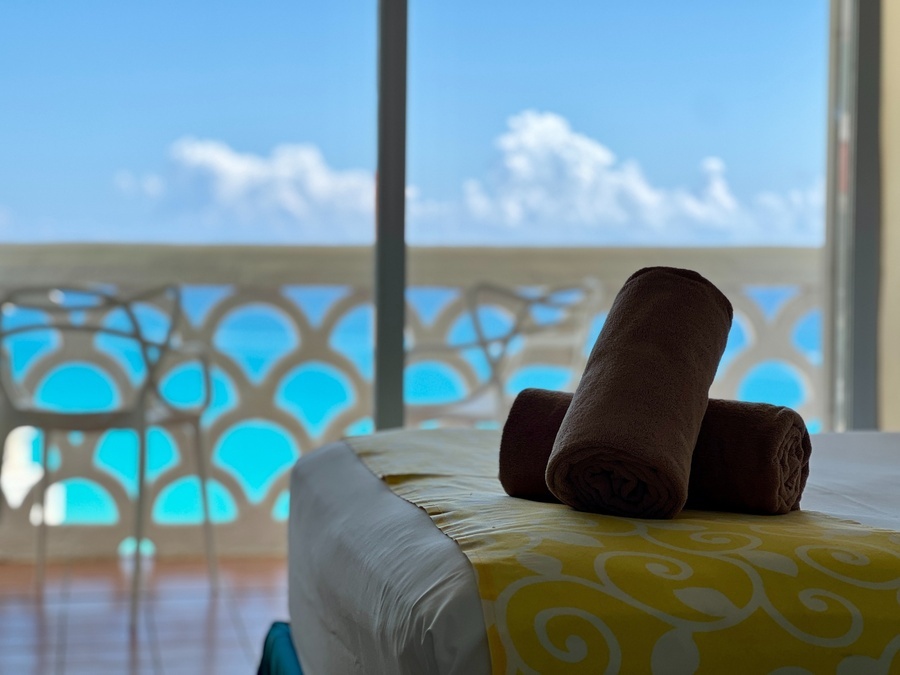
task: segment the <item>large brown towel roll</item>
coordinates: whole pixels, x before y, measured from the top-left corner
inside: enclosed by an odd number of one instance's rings
[[[708,393],[725,347],[732,320],[732,305],[713,284],[694,271],[652,266],[633,273],[617,295],[557,435],[545,475],[547,486],[560,501],[580,510],[648,518],[672,518],[683,508],[687,495],[691,458],[708,401]]]
[[[808,475],[811,450],[810,438],[802,417],[792,409],[761,403],[750,403],[710,399],[693,453],[686,508],[767,515],[779,515],[798,509]],[[500,450],[499,478],[506,492],[512,496],[538,501],[558,501],[545,485],[545,470],[561,421],[572,400],[572,393],[527,388],[517,395],[503,429]]]

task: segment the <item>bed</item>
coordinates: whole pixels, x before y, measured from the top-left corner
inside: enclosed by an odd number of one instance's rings
[[[334,443],[301,458],[292,471],[289,534],[289,601],[292,637],[306,675],[363,673],[475,675],[508,672],[719,672],[726,663],[741,672],[804,673],[900,672],[900,490],[900,434],[867,433],[823,434],[814,437],[811,473],[800,512],[777,518],[687,512],[672,521],[645,521],[581,514],[563,506],[538,504],[505,497],[496,479],[498,434],[490,430],[393,431]]]

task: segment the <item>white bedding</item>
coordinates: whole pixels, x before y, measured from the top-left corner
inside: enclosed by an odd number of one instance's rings
[[[801,509],[826,513],[874,527],[900,531],[900,433],[864,431],[813,435],[809,479],[801,501]]]
[[[478,675],[491,672],[481,606],[471,565],[455,543],[437,529],[425,512],[393,494],[385,484],[369,472],[347,445],[338,442],[301,458],[292,471],[289,534],[289,602],[292,635],[305,674],[312,675],[340,675],[356,673],[395,675]],[[900,530],[900,434],[856,432],[814,435],[811,471],[801,506],[872,526]]]
[[[289,533],[289,605],[292,637],[305,675],[433,675],[478,675],[490,673],[490,661],[481,606],[472,566],[453,541],[438,530],[424,511],[395,495],[384,483],[373,475],[347,445],[337,442],[301,458],[292,470]]]

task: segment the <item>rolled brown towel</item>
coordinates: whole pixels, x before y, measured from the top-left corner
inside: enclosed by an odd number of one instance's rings
[[[810,438],[802,417],[790,408],[766,404],[710,399],[693,452],[686,508],[777,516],[799,508],[802,494],[808,477],[811,448]],[[517,395],[503,429],[500,450],[500,481],[508,495],[537,501],[558,502],[545,484],[545,470],[561,420],[573,399],[570,393],[527,388]]]
[[[808,431],[802,417],[791,408],[759,403],[751,403],[711,399],[702,423],[692,461],[687,507],[695,509],[729,511],[759,514],[782,514],[799,509],[801,496],[809,474],[811,443]]]
[[[509,495],[535,501],[560,502],[547,487],[545,479],[546,466],[559,428],[572,400],[572,393],[530,388],[522,391],[516,396],[502,431],[499,458],[499,476],[501,484]]]
[[[691,458],[708,401],[708,393],[725,347],[732,320],[732,305],[713,284],[694,271],[652,266],[635,272],[625,283],[615,299],[557,435],[545,475],[548,488],[562,502],[580,510],[648,518],[674,518],[686,503]]]

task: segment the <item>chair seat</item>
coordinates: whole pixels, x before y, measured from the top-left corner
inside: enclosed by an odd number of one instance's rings
[[[14,412],[16,426],[30,426],[53,430],[80,431],[100,431],[111,428],[135,427],[140,421],[140,414],[137,408],[120,409],[112,411],[88,412],[74,412],[60,411],[29,407],[16,408]]]
[[[141,409],[136,406],[109,411],[87,412],[75,412],[51,410],[32,407],[15,408],[15,418],[17,426],[30,426],[54,430],[77,431],[101,431],[112,428],[132,428],[140,425],[142,421]],[[199,419],[201,412],[197,409],[174,409],[157,402],[148,404],[143,416],[144,423],[149,426],[165,426],[176,424],[194,423]]]

